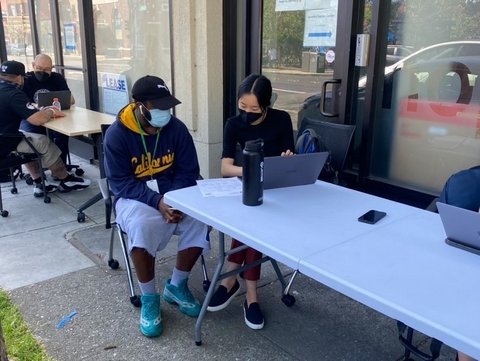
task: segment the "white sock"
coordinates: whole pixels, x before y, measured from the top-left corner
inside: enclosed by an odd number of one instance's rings
[[[152,279],[152,280],[145,283],[138,282],[139,284],[140,289],[142,293],[142,295],[149,294],[156,294],[156,285],[155,278]]]
[[[178,286],[181,282],[189,277],[190,272],[178,270],[176,267],[173,270],[171,279],[170,283],[176,287],[178,287]]]

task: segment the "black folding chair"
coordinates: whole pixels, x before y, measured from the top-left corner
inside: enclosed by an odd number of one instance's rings
[[[297,137],[300,137],[305,129],[313,129],[318,136],[320,136],[323,142],[330,154],[330,164],[335,172],[332,182],[339,185],[341,179],[341,174],[345,166],[346,160],[355,129],[355,125],[351,125],[335,123],[325,121],[306,117],[302,119],[298,129]]]
[[[26,153],[12,152],[0,158],[0,170],[9,169],[12,185],[11,194],[17,194],[18,190],[16,186],[16,181],[17,175],[15,171],[24,164],[36,161],[40,170],[42,169],[41,154],[37,151],[33,145],[23,133],[19,132],[17,133],[4,133],[0,134],[0,146],[4,148],[3,142],[11,141],[13,139],[25,140],[32,150],[32,153]],[[3,206],[1,194],[1,188],[0,190],[0,213],[2,217],[6,217],[10,214],[8,211],[3,209]],[[50,203],[51,199],[46,191],[44,191],[44,203]],[[43,176],[41,179],[43,189],[45,189],[45,181]]]

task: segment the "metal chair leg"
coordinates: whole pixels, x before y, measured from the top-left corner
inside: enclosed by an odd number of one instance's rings
[[[130,292],[130,302],[136,307],[141,307],[141,300],[139,296],[135,294],[135,289],[134,287],[132,271],[129,259],[128,251],[125,240],[124,233],[117,224],[116,226],[117,230],[117,234],[119,238],[122,249],[122,252],[126,268],[127,273]]]
[[[290,307],[294,305],[295,301],[296,301],[294,296],[289,294],[289,291],[298,272],[296,269],[290,280],[288,284],[286,284],[284,277],[280,270],[276,260],[270,258],[270,261],[277,275],[277,277],[281,283],[282,287],[282,302],[288,307]]]

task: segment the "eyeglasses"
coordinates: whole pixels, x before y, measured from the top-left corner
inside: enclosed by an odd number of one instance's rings
[[[36,65],[33,66],[33,67],[35,71],[51,72],[53,67],[43,67]]]

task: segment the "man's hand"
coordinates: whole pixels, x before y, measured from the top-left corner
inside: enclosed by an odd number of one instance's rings
[[[160,202],[158,207],[160,212],[163,216],[165,219],[167,223],[179,223],[183,218],[183,214],[179,211],[175,209],[164,203],[163,197],[160,201]]]

